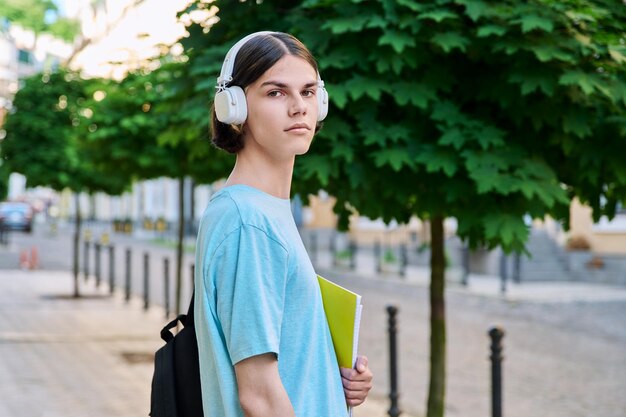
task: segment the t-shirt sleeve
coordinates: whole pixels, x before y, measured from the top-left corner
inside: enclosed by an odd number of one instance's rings
[[[284,307],[284,301],[287,276],[288,252],[278,241],[270,237],[263,231],[253,226],[243,225],[224,240],[210,262],[210,274],[214,275],[216,295],[216,311],[230,357],[233,365],[247,358],[257,355],[272,352],[278,356]]]

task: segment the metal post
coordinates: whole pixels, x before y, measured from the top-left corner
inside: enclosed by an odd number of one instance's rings
[[[145,252],[144,255],[144,283],[143,287],[144,291],[144,310],[148,310],[149,306],[149,253]]]
[[[390,407],[387,414],[391,417],[396,417],[400,416],[401,412],[398,407],[398,400],[399,396],[398,387],[397,360],[397,348],[396,341],[397,327],[396,316],[398,311],[397,307],[389,305],[391,306],[387,306],[388,318],[389,342],[390,377],[390,392],[389,396],[390,400]]]
[[[125,301],[129,302],[130,298],[131,286],[131,249],[127,247],[126,252],[126,260],[125,283]]]
[[[356,258],[357,246],[356,242],[355,242],[351,240],[349,243],[350,263],[350,269],[354,271],[356,268]]]
[[[332,266],[335,267],[337,266],[336,241],[336,234],[334,231],[331,235],[329,245],[330,252],[332,260]]]
[[[374,246],[374,253],[376,268],[376,272],[380,273],[382,272],[381,255],[381,246],[379,241],[375,241]]]
[[[406,244],[401,244],[400,247],[400,270],[399,272],[401,277],[405,277],[406,275],[406,268],[408,264],[408,256]]]
[[[490,348],[491,352],[491,367],[492,373],[491,378],[492,382],[492,417],[502,417],[502,369],[501,364],[503,359],[502,352],[502,345],[501,343],[504,336],[504,332],[501,328],[495,327],[488,332],[491,339],[491,344]]]
[[[165,256],[163,265],[164,269],[164,297],[165,315],[167,319],[170,315],[170,286],[169,263],[169,259]]]
[[[507,290],[507,255],[503,252],[500,259],[500,267],[501,289],[501,294],[505,294]]]
[[[95,269],[96,287],[99,288],[101,281],[101,247],[100,243],[96,242],[94,245],[95,251]]]
[[[87,281],[89,277],[89,241],[84,241],[84,259],[83,264],[84,276],[84,280]]]
[[[315,231],[311,231],[310,234],[311,255],[311,260],[314,265],[317,264],[317,254],[318,250],[317,239],[317,234]]]
[[[114,247],[111,243],[108,248],[109,252],[109,285],[110,293],[113,294],[115,289],[115,254]]]
[[[468,244],[464,244],[461,250],[462,252],[462,285],[467,287],[469,278],[470,268],[469,249]]]
[[[514,255],[514,263],[513,278],[513,282],[517,284],[521,283],[521,254],[518,250]]]

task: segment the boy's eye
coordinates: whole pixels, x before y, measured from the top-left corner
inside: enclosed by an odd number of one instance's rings
[[[282,92],[278,90],[273,90],[268,93],[268,96],[273,97],[277,97],[283,94],[282,93]]]
[[[304,97],[308,97],[316,95],[314,94],[316,93],[312,90],[306,90],[302,92],[302,94]]]

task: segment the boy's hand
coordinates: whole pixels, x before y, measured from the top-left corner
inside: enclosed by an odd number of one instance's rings
[[[355,369],[344,368],[340,368],[341,377],[347,404],[350,406],[358,406],[364,402],[372,386],[373,375],[368,366],[368,360],[366,356],[359,356],[357,359]]]

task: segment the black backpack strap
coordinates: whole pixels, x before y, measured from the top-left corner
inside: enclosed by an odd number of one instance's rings
[[[186,319],[185,326],[192,325],[194,324],[194,306],[195,290],[194,288],[190,302]]]
[[[162,329],[160,334],[162,339],[167,343],[175,337],[170,330],[177,326],[179,321],[184,327],[190,326],[194,326],[194,307],[195,289],[191,299],[187,314],[180,314],[174,319],[170,322]]]

